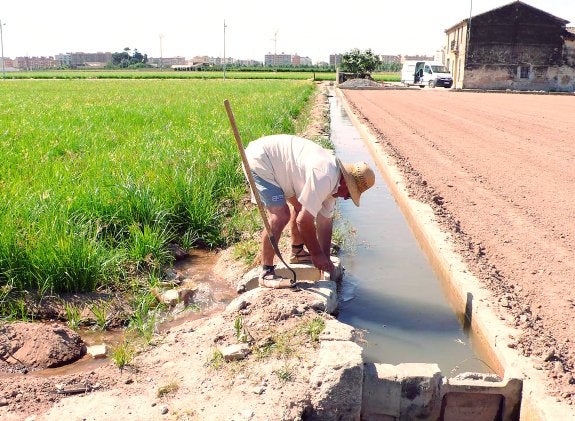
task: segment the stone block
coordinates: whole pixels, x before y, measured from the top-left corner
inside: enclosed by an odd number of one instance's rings
[[[497,419],[508,421],[519,419],[523,383],[521,379],[511,378],[501,380],[495,375],[479,373],[463,373],[454,378],[446,379],[441,386],[442,411],[445,420],[475,420],[479,421]]]
[[[356,332],[355,328],[351,326],[341,322],[335,319],[329,319],[325,321],[325,326],[319,337],[319,341],[356,341]]]
[[[308,415],[308,419],[327,420],[359,420],[361,412],[363,376],[362,348],[353,342],[345,341],[326,341],[321,342],[317,365],[313,371],[310,380],[312,391],[312,411]]]
[[[335,314],[338,309],[337,284],[332,281],[318,281],[314,283],[304,283],[298,284],[298,286],[312,295],[312,299],[310,303],[310,307],[319,312],[325,312],[329,314]]]
[[[384,420],[388,418],[394,420],[398,419],[400,415],[401,385],[397,378],[397,369],[395,365],[372,363],[366,363],[364,367],[364,374],[362,396],[362,419],[369,420]]]

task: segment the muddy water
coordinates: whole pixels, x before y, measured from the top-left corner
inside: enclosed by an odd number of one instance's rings
[[[345,271],[341,291],[340,313],[337,319],[365,331],[364,357],[366,361],[393,364],[408,362],[437,363],[445,376],[450,376],[466,371],[483,372],[493,372],[473,349],[473,337],[466,332],[446,299],[441,283],[410,230],[408,225],[383,179],[376,171],[376,186],[362,196],[360,208],[356,207],[351,201],[339,201],[339,212],[341,216],[337,224],[343,232],[352,237],[351,246],[346,247],[341,256]],[[331,138],[337,153],[345,161],[366,161],[376,170],[375,164],[359,133],[352,124],[338,97],[332,96],[330,100]]]
[[[168,314],[163,315],[163,319],[157,326],[158,333],[164,333],[172,328],[184,323],[206,317],[224,310],[226,305],[237,296],[237,292],[227,283],[213,274],[213,269],[218,257],[215,253],[199,250],[192,250],[187,258],[175,262],[173,269],[173,276],[184,279],[188,283],[192,283],[197,287],[193,302],[199,307],[195,310],[186,309],[180,304]],[[79,373],[93,370],[102,365],[110,363],[110,358],[95,359],[88,355],[73,363],[60,367],[41,370],[29,373],[28,376],[46,377]],[[108,331],[86,329],[78,332],[87,346],[106,344],[109,348],[113,348],[123,341],[125,334],[124,329]],[[0,379],[21,374],[0,374]]]

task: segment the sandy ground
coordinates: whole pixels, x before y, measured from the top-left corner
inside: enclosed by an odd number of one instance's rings
[[[403,90],[342,90],[361,120],[375,132],[380,142],[404,174],[412,196],[431,205],[442,227],[453,235],[460,253],[473,271],[498,300],[501,317],[524,332],[515,345],[521,353],[532,358],[534,365],[548,372],[549,392],[572,405],[575,398],[575,348],[572,342],[575,337],[575,177],[575,144],[573,137],[574,95],[549,95],[460,92],[427,88]]]

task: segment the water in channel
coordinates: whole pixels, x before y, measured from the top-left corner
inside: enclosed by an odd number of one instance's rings
[[[424,363],[437,363],[444,375],[450,377],[462,372],[493,372],[473,350],[472,341],[453,311],[445,296],[440,282],[414,236],[376,166],[367,147],[342,106],[342,99],[332,95],[330,99],[331,139],[339,156],[347,162],[364,161],[371,165],[376,173],[376,185],[361,196],[361,207],[356,207],[351,200],[338,202],[340,217],[337,224],[344,233],[349,232],[352,237],[351,247],[345,247],[340,256],[345,272],[340,294],[340,307],[339,320],[365,332],[364,361],[392,364],[419,362]]]

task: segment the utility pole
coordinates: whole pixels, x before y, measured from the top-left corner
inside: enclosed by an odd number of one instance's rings
[[[5,78],[5,61],[4,57],[3,40],[2,26],[6,24],[3,24],[0,19],[0,43],[1,49],[2,69],[2,76],[4,80]]]
[[[273,37],[274,45],[274,53],[273,64],[276,69],[273,70],[277,70],[277,36],[278,31],[276,30],[274,33],[274,39]]]
[[[225,81],[226,77],[226,31],[226,25],[225,20],[224,18],[223,29],[223,78]]]
[[[159,34],[160,46],[160,69],[162,72],[163,68],[163,47],[162,43],[163,39],[163,34]]]
[[[473,0],[470,0],[470,9],[468,22],[467,29],[467,34],[465,54],[465,62],[467,62],[467,59],[469,55],[469,48],[470,42],[471,28],[472,14],[473,4]]]

